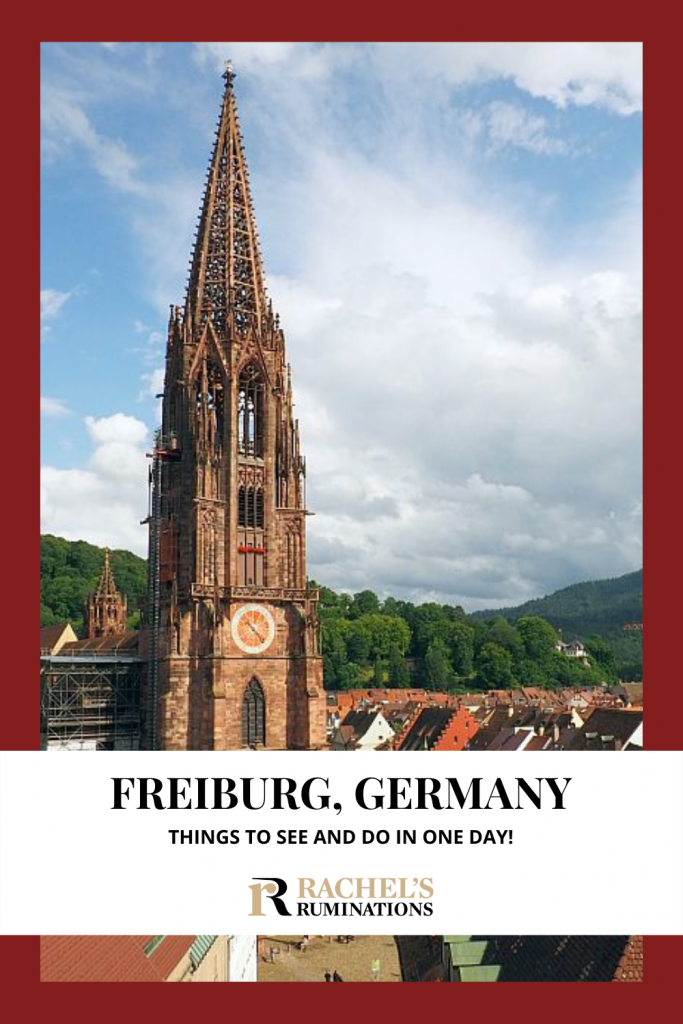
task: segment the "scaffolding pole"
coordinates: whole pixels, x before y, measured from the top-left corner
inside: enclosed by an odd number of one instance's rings
[[[179,462],[181,455],[176,436],[173,432],[164,435],[160,429],[155,433],[155,447],[150,456],[152,460],[149,476],[149,507],[148,511],[149,535],[148,576],[148,688],[146,707],[147,730],[151,750],[161,749],[159,731],[159,674],[161,619],[161,553],[163,521],[163,466],[164,462]],[[167,515],[167,523],[172,520]]]
[[[148,564],[148,681],[147,718],[150,747],[153,751],[158,749],[158,679],[160,616],[160,547],[161,525],[161,433],[157,431],[149,477],[149,541]]]

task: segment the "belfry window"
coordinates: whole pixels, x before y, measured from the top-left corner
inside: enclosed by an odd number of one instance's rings
[[[242,743],[243,747],[265,746],[265,697],[260,683],[254,677],[247,687],[244,693],[242,709]]]
[[[240,454],[263,457],[264,425],[264,409],[265,387],[259,368],[253,363],[249,363],[241,372],[239,378],[238,401],[238,449]]]
[[[238,493],[238,527],[244,527],[262,529],[264,525],[264,509],[263,492],[261,488],[248,487],[240,486]]]
[[[197,409],[200,416],[205,416],[207,421],[211,426],[214,437],[221,441],[223,434],[223,430],[225,407],[225,396],[223,372],[212,362],[207,360],[197,378],[197,389],[196,393]]]

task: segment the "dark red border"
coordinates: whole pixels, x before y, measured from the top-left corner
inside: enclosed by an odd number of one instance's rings
[[[24,314],[35,304],[34,286],[27,273],[38,249],[35,191],[38,167],[34,114],[38,88],[35,30],[19,24],[28,14],[16,16],[3,53],[5,246],[6,270],[11,282],[5,296],[3,419],[6,434],[3,449],[3,594],[5,633],[0,749],[30,749],[38,747],[37,689],[28,666],[35,641],[37,570],[31,552],[37,551],[38,506],[34,454],[39,448],[39,422],[28,413],[24,380],[39,380],[39,345],[29,346]],[[674,676],[679,658],[669,657],[679,638],[678,630],[666,628],[676,606],[673,592],[667,595],[667,580],[673,578],[679,514],[673,491],[679,462],[674,445],[680,386],[673,366],[680,328],[670,318],[671,298],[681,290],[668,280],[681,263],[671,218],[679,188],[666,190],[667,176],[679,172],[672,148],[677,131],[665,98],[677,96],[677,82],[665,82],[648,118],[664,128],[660,152],[650,156],[658,177],[651,199],[665,212],[657,242],[651,241],[651,258],[658,256],[656,282],[662,289],[661,302],[651,301],[648,333],[651,356],[646,377],[650,398],[649,467],[649,491],[660,489],[656,530],[649,530],[649,608],[648,675],[659,700],[648,700],[646,735],[648,749],[680,749],[682,739],[676,705],[680,683]],[[405,8],[346,4],[342,23],[335,8],[322,9],[307,3],[250,7],[250,21],[234,6],[220,19],[229,35],[240,38],[416,38],[483,38],[512,36],[518,39],[597,38],[643,39],[643,15],[629,18],[628,9],[590,6],[586,14],[535,2],[501,8],[456,6],[443,13]],[[12,1001],[26,1015],[41,1010],[53,1017],[64,1011],[72,1020],[98,1018],[187,1017],[214,1010],[218,1013],[291,1012],[304,1021],[317,1012],[329,1019],[350,1013],[345,1000],[315,1003],[315,989],[304,994],[298,985],[236,986],[226,992],[208,985],[192,992],[110,985],[112,991],[91,997],[88,990],[39,983],[39,938],[0,938],[1,1006]],[[613,1015],[627,1019],[675,1004],[683,940],[648,936],[645,943],[645,983],[638,985],[595,985],[588,991],[565,983],[566,991],[522,993],[521,987],[487,989],[414,986],[400,990],[378,986],[363,991],[363,1016],[401,1008],[406,1014],[475,1011],[479,1020],[519,1007],[532,1015],[538,1006],[557,1020]],[[132,24],[137,37],[151,37],[177,19],[174,13],[120,3],[115,12],[88,9],[86,23],[77,7],[40,14],[43,38],[126,37]],[[655,92],[658,81],[679,63],[663,51],[648,66],[648,87]],[[621,884],[628,899],[628,851],[624,851],[624,873],[609,865],[590,868],[605,871],[605,884]],[[49,847],[58,837],[45,837],[45,876],[35,879],[37,889],[49,879]]]

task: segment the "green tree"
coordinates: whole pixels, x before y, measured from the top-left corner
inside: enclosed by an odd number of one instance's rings
[[[352,662],[346,662],[341,667],[338,678],[338,684],[340,689],[352,689],[361,688],[366,685],[362,667]]]
[[[389,651],[388,662],[388,685],[392,688],[410,688],[410,673],[404,657],[396,644],[392,644]]]
[[[425,657],[428,648],[437,640],[447,647],[449,631],[452,624],[447,615],[443,606],[432,601],[415,607],[413,617],[413,628],[415,636],[414,654],[419,657]]]
[[[369,590],[364,590],[354,595],[348,614],[351,619],[356,619],[368,614],[378,613],[380,609],[379,599],[375,593]]]
[[[380,657],[376,655],[373,668],[373,686],[378,687],[384,687],[384,663]]]
[[[347,638],[347,655],[349,660],[357,663],[360,665],[364,665],[368,662],[370,654],[370,649],[366,632],[359,628],[356,621],[352,625]]]
[[[590,681],[588,670],[579,659],[569,658],[557,651],[553,655],[551,675],[552,682],[555,686],[564,687],[579,687],[587,685]]]
[[[406,622],[402,618],[382,614],[378,612],[364,615],[353,622],[352,627],[362,633],[366,640],[370,659],[377,657],[387,658],[392,645],[396,645],[403,653],[407,651],[410,643],[410,630]]]
[[[551,681],[552,677],[552,670],[547,666],[544,667],[530,658],[523,656],[516,661],[514,668],[514,673],[517,681],[520,686],[540,687],[547,687]]]
[[[104,563],[104,550],[81,541],[72,542],[50,535],[42,535],[40,541],[41,575],[41,624],[63,623],[69,620],[77,631],[81,629],[84,601],[95,588]],[[147,573],[146,562],[132,553],[124,551],[112,551],[111,556],[112,567],[118,588],[127,598],[131,625],[139,619],[139,610],[145,600],[147,585]]]
[[[451,662],[455,671],[458,676],[468,676],[473,672],[475,644],[475,630],[466,620],[457,618],[449,623],[447,635]]]
[[[453,670],[450,662],[448,648],[443,641],[437,638],[429,646],[424,657],[424,669],[425,687],[434,690],[441,690],[449,686],[453,680]]]
[[[500,615],[487,623],[486,643],[495,643],[509,651],[514,660],[523,654],[523,643],[517,628]]]
[[[558,636],[552,625],[540,616],[524,616],[517,620],[517,630],[524,645],[524,650],[529,658],[541,665],[549,665],[551,661],[558,640]]]
[[[40,609],[40,624],[41,628],[56,624],[57,621],[52,610],[41,602]]]
[[[337,622],[323,623],[321,632],[323,664],[323,684],[326,689],[332,690],[343,686],[342,680],[346,678],[345,671],[348,662],[346,648],[346,642]]]
[[[610,644],[599,635],[593,633],[586,642],[586,650],[598,669],[606,680],[611,681],[617,679],[616,660],[614,651]]]
[[[476,668],[478,679],[486,688],[508,688],[513,682],[513,660],[510,651],[498,643],[486,642],[477,656]]]

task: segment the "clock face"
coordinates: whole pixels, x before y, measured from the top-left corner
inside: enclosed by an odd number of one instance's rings
[[[233,640],[242,651],[249,654],[259,654],[264,652],[271,644],[275,636],[275,624],[272,614],[266,607],[256,604],[249,604],[241,607],[233,616],[231,627]]]

